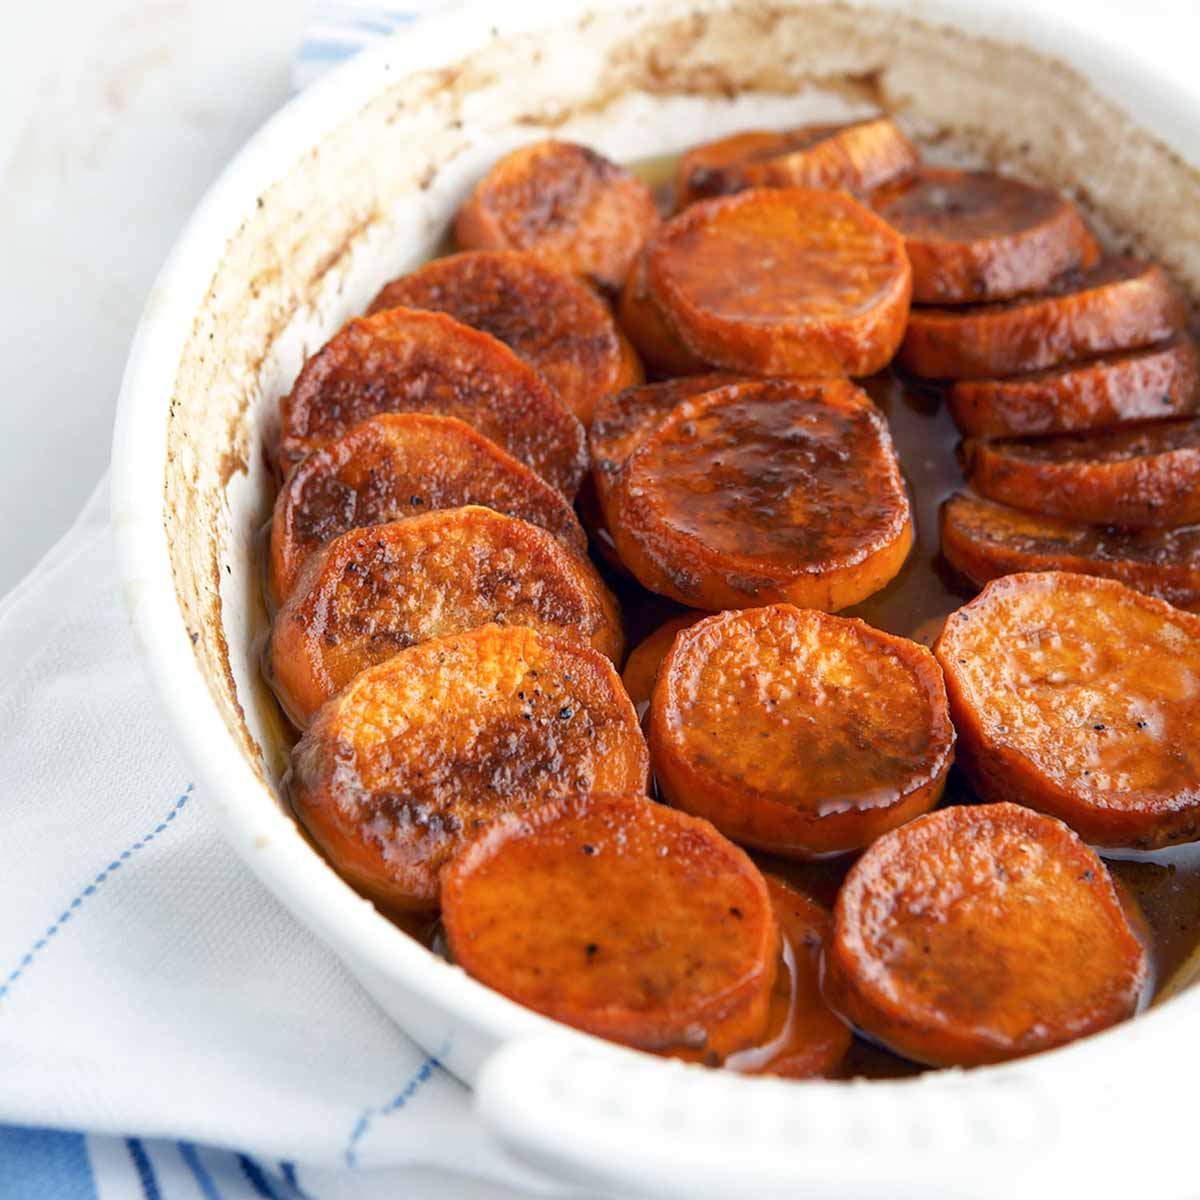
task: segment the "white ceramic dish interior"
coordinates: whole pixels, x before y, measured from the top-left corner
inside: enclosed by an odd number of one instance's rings
[[[266,884],[343,958],[385,1010],[452,1071],[476,1085],[482,1117],[520,1155],[577,1178],[658,1195],[921,1195],[1081,1189],[1180,1193],[1169,1146],[1186,1147],[1191,1115],[1164,1078],[1200,1017],[1200,993],[1184,994],[1110,1034],[1011,1066],[897,1082],[793,1084],[732,1076],[630,1053],[560,1028],[488,991],[399,932],[325,866],[281,806],[278,784],[285,765],[279,715],[259,679],[257,644],[263,630],[255,533],[266,519],[273,490],[261,451],[300,362],[393,276],[428,257],[472,181],[508,147],[549,134],[587,141],[618,160],[643,159],[740,128],[893,111],[933,158],[997,163],[1073,193],[1113,237],[1163,259],[1195,296],[1200,294],[1200,184],[1196,108],[1139,67],[1041,17],[959,5],[911,6],[709,0],[636,5],[615,0],[509,3],[434,19],[325,78],[272,119],[228,168],[195,214],[156,284],[130,357],[115,436],[113,513],[123,557],[127,602],[161,693],[232,843]],[[1137,1145],[1132,1120],[1150,1152],[1124,1157],[1111,1148]]]

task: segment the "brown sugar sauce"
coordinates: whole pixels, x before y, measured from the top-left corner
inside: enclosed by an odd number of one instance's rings
[[[938,389],[889,370],[859,382],[887,418],[911,499],[915,529],[914,546],[901,572],[882,590],[842,614],[855,616],[882,630],[931,645],[945,618],[977,592],[954,574],[939,554],[939,507],[964,482],[956,454],[960,436]],[[1135,902],[1134,924],[1149,941],[1153,967],[1152,1003],[1172,995],[1200,974],[1200,842],[1147,854],[1106,851],[1103,855],[1127,901]],[[672,601],[645,591],[629,576],[614,570],[594,548],[591,556],[620,601],[630,650],[665,621],[687,610]],[[830,909],[853,857],[805,863],[754,852],[756,862]],[[856,1035],[846,1056],[831,1077],[899,1078],[919,1073],[926,1069]],[[389,914],[399,927],[438,954],[447,953],[439,921],[431,915]],[[655,187],[664,210],[670,211],[675,155],[631,164],[631,168]],[[956,769],[951,771],[942,804],[977,802]],[[754,1071],[771,1072],[770,1058],[745,1052],[738,1056]],[[448,240],[438,254],[454,250]]]

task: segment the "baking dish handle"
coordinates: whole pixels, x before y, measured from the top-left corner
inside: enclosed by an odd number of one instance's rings
[[[985,1077],[951,1071],[898,1081],[797,1082],[735,1075],[639,1054],[575,1035],[554,1033],[511,1041],[486,1062],[476,1084],[476,1111],[502,1145],[520,1159],[564,1179],[623,1197],[854,1197],[858,1200],[1020,1195],[1023,1180],[1045,1175],[1046,1158],[1062,1126],[1043,1091],[1029,1074],[1016,1069],[991,1070]]]

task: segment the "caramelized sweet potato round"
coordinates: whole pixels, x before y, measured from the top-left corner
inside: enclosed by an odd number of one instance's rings
[[[677,633],[693,625],[706,617],[706,613],[689,611],[667,620],[639,643],[630,653],[622,673],[622,681],[641,718],[649,705],[660,664],[670,649]]]
[[[976,599],[950,616],[934,650],[944,669],[961,764],[971,784],[985,800],[1010,799],[1062,818],[1092,845],[1146,849],[1200,838],[1200,739],[1200,618],[1111,580],[1058,572],[1009,575],[990,583]]]
[[[394,308],[351,321],[304,364],[290,394],[281,401],[280,463],[286,468],[313,449],[335,440],[366,418],[382,412],[418,412],[457,417],[464,420],[573,499],[586,468],[585,432],[579,421],[565,409],[544,379],[499,340],[440,313]]]
[[[1171,527],[1200,521],[1200,418],[1186,418],[1124,427],[1108,431],[1041,438],[988,441],[969,439],[963,445],[964,468],[971,483],[988,498],[1042,513],[1092,523],[1135,527]]]
[[[1052,570],[1111,578],[1181,607],[1200,608],[1200,526],[1161,530],[1123,530],[1033,514],[971,494],[957,493],[941,509],[941,552],[952,567],[978,587],[1007,574]]]
[[[621,327],[648,366],[662,376],[681,376],[705,371],[707,367],[702,359],[686,348],[663,314],[649,287],[646,266],[646,253],[644,249],[633,262],[619,300],[618,319]]]
[[[780,941],[764,880],[748,857],[708,824],[633,794],[562,799],[532,812],[499,820],[447,867],[443,877],[443,916],[450,953],[469,974],[522,1005],[592,1034],[649,1051],[695,1057],[714,1063],[760,1037],[766,1024]]]
[[[955,309],[913,307],[897,361],[916,375],[936,379],[984,379],[1046,369],[1086,357],[1146,347],[1169,338],[1185,325],[1186,309],[1181,293],[1159,265],[1113,256],[1088,269],[1066,273],[1038,295],[991,304],[967,306]]]
[[[544,377],[567,409],[587,425],[599,398],[642,381],[641,364],[599,297],[578,278],[547,267],[532,255],[515,251],[463,252],[433,261],[385,286],[370,306],[369,314],[397,306],[444,312],[462,323],[496,337]]]
[[[810,1078],[829,1074],[840,1065],[851,1045],[852,1029],[829,1008],[820,988],[820,961],[823,948],[831,934],[832,921],[830,912],[791,885],[767,873],[764,877],[780,932],[784,960],[777,971],[766,1035],[763,1043],[727,1058],[725,1066],[734,1070],[793,1078]]]
[[[608,503],[611,531],[623,562],[644,586],[694,608],[722,609],[784,601],[834,610],[855,603],[881,588],[900,568],[912,544],[912,518],[885,419],[860,390],[845,381],[781,379],[734,385],[681,403],[626,461]]]
[[[306,559],[332,538],[353,528],[399,520],[437,509],[479,504],[546,528],[579,554],[586,554],[586,538],[570,504],[559,491],[464,422],[451,417],[406,413],[372,417],[335,441],[311,453],[292,471],[276,498],[271,527],[267,579],[268,599],[277,607],[290,592]]]
[[[1160,345],[1054,369],[1001,379],[956,381],[948,390],[948,405],[961,431],[970,437],[1016,437],[1102,429],[1128,422],[1191,414],[1200,406],[1200,366],[1194,341],[1183,333]]]
[[[987,171],[950,169],[924,166],[905,178],[879,188],[870,199],[875,211],[904,235],[913,273],[913,300],[920,303],[949,304],[1005,299],[1046,288],[1065,271],[1093,266],[1100,256],[1099,246],[1074,205],[1052,191]]]
[[[624,642],[619,609],[592,566],[544,529],[480,506],[435,511],[400,522],[355,529],[338,537],[311,558],[273,624],[265,656],[266,673],[285,711],[301,729],[315,711],[361,671],[414,644],[491,623],[524,626],[589,645],[619,664]]]
[[[598,406],[587,438],[598,502],[603,510],[606,506],[613,487],[623,465],[630,455],[653,430],[658,427],[681,401],[707,393],[725,385],[742,381],[738,376],[719,373],[707,373],[633,387],[606,396]]]
[[[678,634],[659,669],[649,712],[648,735],[655,774],[662,793],[676,806],[705,817],[737,842],[793,857],[814,858],[855,850],[938,803],[953,756],[954,738],[941,673],[929,649],[860,622],[785,604],[714,615]]]
[[[615,291],[622,286],[634,256],[661,219],[651,190],[641,179],[586,146],[548,139],[519,148],[497,162],[481,180],[459,212],[455,224],[455,238],[461,249],[513,249],[527,252],[554,269],[585,276],[604,290]]]
[[[826,949],[824,987],[831,1005],[873,1038],[911,1059],[936,1066],[970,1066],[1001,1061],[1046,1050],[1108,1027],[1134,1014],[1150,979],[1146,952],[1128,922],[1104,863],[1061,822],[1013,804],[945,808],[882,836],[852,868],[837,898],[833,936]]]
[[[914,168],[919,160],[916,150],[894,122],[884,116],[849,123],[811,125],[783,131],[748,131],[691,148],[680,157],[676,179],[677,204],[680,209],[697,200],[759,187],[844,189],[858,196]]]
[[[909,309],[911,273],[902,238],[885,222],[844,193],[797,189],[758,189],[695,204],[662,226],[646,246],[646,269],[649,292],[667,323],[690,353],[715,366],[757,374],[868,375],[887,365],[900,343]]]
[[[544,801],[589,792],[645,793],[648,782],[648,754],[634,710],[609,659],[588,647],[526,628],[490,626],[418,644],[362,672],[335,698],[322,707],[293,752],[289,791],[295,812],[340,875],[383,909],[399,911],[437,908],[440,870],[488,823],[505,812],[524,811]]]

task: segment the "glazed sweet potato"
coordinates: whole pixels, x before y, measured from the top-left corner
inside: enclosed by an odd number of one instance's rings
[[[438,311],[500,340],[548,381],[566,408],[587,425],[600,397],[641,382],[643,375],[639,358],[617,327],[607,307],[594,292],[574,276],[546,267],[534,256],[518,251],[464,252],[433,261],[385,286],[370,306],[369,314],[397,306]]]
[[[690,353],[713,366],[755,374],[868,375],[886,366],[900,344],[909,310],[911,273],[902,238],[885,222],[844,193],[797,189],[758,189],[695,204],[663,225],[646,245],[647,288],[666,323]]]
[[[951,304],[1005,299],[1044,289],[1066,271],[1093,266],[1100,257],[1099,245],[1073,204],[1052,191],[987,171],[950,169],[924,166],[904,178],[879,188],[870,199],[876,212],[903,234],[913,271],[913,300],[920,303]]]
[[[846,190],[859,196],[917,166],[919,156],[911,143],[889,118],[880,117],[848,123],[811,125],[783,131],[748,131],[695,147],[680,156],[676,178],[677,205],[680,209],[698,200],[763,187],[798,187]]]
[[[444,314],[393,307],[369,317],[352,320],[304,364],[290,394],[281,399],[280,464],[287,469],[311,450],[339,438],[364,419],[382,412],[420,412],[461,418],[573,499],[586,468],[585,432],[579,421],[566,410],[545,380],[503,343]]]
[[[1064,572],[1008,575],[989,584],[977,598],[949,618],[934,650],[943,667],[958,743],[958,759],[976,792],[986,800],[1009,799],[1060,817],[1092,845],[1146,849],[1200,838],[1200,687],[1200,618],[1113,581]]]
[[[1129,422],[1184,415],[1195,412],[1200,405],[1200,367],[1195,343],[1184,333],[1160,345],[1046,371],[1033,372],[1004,379],[956,381],[948,388],[948,404],[958,426],[967,436],[1012,437],[1098,430]]]
[[[628,457],[608,502],[611,531],[622,560],[644,586],[694,608],[722,609],[784,601],[834,610],[858,602],[886,584],[902,566],[913,541],[911,512],[885,420],[864,393],[846,381],[781,379],[734,385],[684,402]]]
[[[619,664],[624,642],[620,611],[591,564],[545,530],[486,508],[472,506],[431,512],[405,521],[355,529],[336,538],[311,558],[274,622],[265,653],[265,671],[283,707],[298,727],[307,725],[315,711],[361,671],[414,644],[492,623],[528,627],[591,646]]]
[[[390,522],[438,509],[480,504],[547,529],[580,555],[586,553],[586,539],[573,510],[562,493],[468,425],[456,418],[409,413],[380,415],[366,421],[327,446],[312,452],[292,471],[276,498],[271,526],[266,588],[271,605],[278,606],[291,590],[306,558],[334,537],[353,528]]]
[[[645,793],[648,782],[648,755],[635,712],[609,659],[588,647],[526,628],[489,625],[458,635],[426,641],[360,673],[337,697],[322,707],[293,752],[289,791],[294,811],[340,875],[386,911],[423,910],[438,906],[440,870],[488,823],[505,812],[524,811],[551,799],[592,792]]]
[[[1146,347],[1169,338],[1185,326],[1186,307],[1181,293],[1159,265],[1113,256],[1088,269],[1066,273],[1040,294],[1008,301],[953,309],[913,307],[897,361],[916,375],[934,379],[986,379],[1055,367],[1083,358]]]
[[[969,439],[963,445],[964,469],[971,483],[988,498],[1046,514],[1092,523],[1135,527],[1171,527],[1200,521],[1200,418],[1186,418],[1124,427],[1108,431],[1041,438],[988,441]]]
[[[703,372],[708,369],[704,361],[685,346],[667,320],[651,292],[647,277],[647,257],[644,249],[633,262],[619,301],[618,318],[621,327],[647,365],[661,376],[681,376]]]
[[[736,842],[796,858],[814,858],[861,849],[884,832],[932,808],[940,798],[953,756],[954,738],[941,673],[929,649],[858,621],[785,604],[714,615],[678,634],[659,669],[649,711],[648,736],[655,775],[663,795],[674,805],[707,818]]]
[[[1146,952],[1128,923],[1105,864],[1061,822],[1011,803],[942,809],[883,836],[853,866],[837,898],[833,935],[825,953],[825,992],[833,1007],[873,1038],[909,1058],[936,1066],[974,1066],[1036,1053],[1101,1030],[1135,1014],[1150,979]]]
[[[513,249],[527,252],[554,269],[584,276],[602,289],[614,292],[622,286],[632,261],[642,243],[661,220],[652,191],[641,179],[586,146],[548,139],[517,149],[497,162],[476,187],[455,220],[455,237],[460,249]]]
[[[598,405],[588,438],[589,453],[598,501],[602,510],[606,508],[612,489],[623,465],[633,451],[671,412],[682,400],[707,393],[727,384],[746,381],[734,374],[707,373],[633,387],[608,395]]]
[[[443,877],[443,917],[450,954],[469,974],[524,1006],[585,1031],[647,1051],[697,1057],[713,1063],[761,1037],[766,1024],[780,941],[765,882],[749,858],[705,823],[633,794],[562,799],[528,814],[499,820],[447,867]]]
[[[1200,526],[1163,530],[1122,530],[1032,514],[970,494],[957,493],[941,509],[941,553],[950,565],[980,589],[993,579],[1014,573],[1054,570],[1116,579],[1135,589],[1184,608],[1200,608]]]
[[[829,1008],[820,988],[820,961],[823,948],[830,936],[832,923],[830,912],[791,885],[770,874],[764,875],[781,937],[784,961],[777,972],[766,1036],[763,1043],[727,1058],[724,1066],[741,1072],[766,1074],[798,1079],[828,1075],[840,1065],[851,1045],[852,1029]]]
[[[660,664],[670,649],[677,633],[693,625],[706,616],[704,612],[685,612],[666,621],[640,642],[630,653],[622,673],[622,681],[641,718],[648,708]]]

